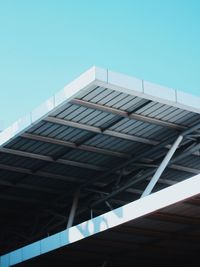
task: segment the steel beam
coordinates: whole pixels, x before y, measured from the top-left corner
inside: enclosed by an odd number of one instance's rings
[[[26,133],[22,135],[22,137],[27,138],[31,140],[39,141],[49,143],[63,146],[81,150],[86,151],[92,152],[105,155],[127,159],[130,159],[131,157],[132,156],[124,153],[108,150],[99,148],[86,145],[76,145],[76,143],[65,141],[47,137],[34,134],[33,134]],[[200,173],[200,170],[193,168],[191,168],[175,164],[172,164],[169,168],[182,171],[185,172],[196,174]],[[145,163],[139,162],[134,164],[138,166],[151,167],[155,167],[158,166],[154,164],[151,166],[148,164],[145,165]],[[147,162],[152,162],[152,160],[151,159],[147,159]]]
[[[171,128],[180,131],[187,129],[187,127],[173,123],[164,121],[154,118],[144,116],[139,114],[133,113],[129,114],[128,112],[124,111],[111,107],[105,106],[98,104],[90,102],[83,100],[78,99],[74,99],[70,101],[70,102],[77,105],[82,106],[93,109],[98,110],[115,115],[122,117],[136,120],[157,125],[164,127]]]
[[[24,168],[18,167],[13,166],[4,164],[0,164],[0,170],[5,170],[9,171],[14,172],[25,174],[38,177],[43,177],[55,180],[59,180],[67,182],[70,182],[76,184],[82,182],[82,179],[76,177],[66,176],[58,174],[48,173],[50,172],[39,171],[33,172],[32,170]]]
[[[194,174],[198,174],[200,173],[200,169],[193,168],[184,166],[177,164],[172,164],[168,166],[168,168],[180,171]],[[137,164],[141,164],[141,167],[143,163],[145,167],[145,162],[147,168],[149,163],[149,167],[158,167],[158,164],[153,164],[153,160],[149,158],[146,158],[142,160],[142,163],[136,163],[136,165],[137,167]],[[194,155],[195,151],[194,153],[190,153],[193,155]]]
[[[124,185],[123,185],[108,195],[107,195],[101,199],[97,201],[94,201],[91,205],[92,208],[97,205],[104,202],[109,199],[122,192],[128,189],[132,186],[139,183],[140,182],[145,179],[147,179],[152,175],[155,173],[154,169],[153,169],[149,171],[146,171],[144,175],[140,176],[137,178],[132,179],[127,183]],[[175,158],[171,161],[171,164],[173,164],[177,161],[178,161],[180,157],[183,158],[189,154],[187,153],[190,153],[190,151],[185,151],[187,152],[183,153],[179,156]],[[194,152],[195,148],[196,150],[200,149],[200,144],[190,150],[192,151],[191,152]],[[83,212],[83,209],[82,211],[79,212]]]
[[[104,130],[100,128],[83,124],[66,120],[58,118],[52,117],[48,117],[44,119],[45,121],[67,126],[79,129],[85,130],[98,134],[102,134],[113,137],[119,138],[125,140],[147,144],[153,146],[158,146],[163,147],[167,149],[170,149],[171,138],[169,138],[167,143],[166,141],[164,145],[162,144],[164,143],[150,139],[136,136],[110,130],[109,129],[105,130]],[[99,148],[95,148],[91,146],[81,144],[78,148],[77,146],[76,148],[81,149],[98,153],[102,153],[109,154],[112,156],[127,157],[123,153],[111,151]],[[65,142],[68,142],[65,145],[67,146],[67,144],[72,147],[75,148],[73,143],[73,145],[71,145],[68,141],[64,141],[58,140],[58,142],[62,142],[63,146]],[[57,138],[56,141],[54,141],[47,137],[46,142],[52,143],[57,142]],[[190,133],[191,129],[190,128],[186,128],[186,132],[184,136]],[[31,135],[27,134],[25,134],[21,137],[26,137],[30,139],[31,139]],[[199,129],[194,126],[194,127],[193,131],[197,131]],[[35,135],[32,140],[36,139]],[[127,156],[130,157],[130,155]],[[44,137],[43,140],[44,142]]]
[[[153,145],[157,145],[159,142],[145,138],[140,137],[132,135],[124,134],[122,134],[122,133],[110,130],[104,130],[98,127],[96,127],[80,123],[67,120],[53,117],[48,117],[43,120],[45,121],[53,123],[62,125],[79,129],[84,130],[98,134],[103,134],[108,136],[117,137],[122,139],[127,140],[138,142],[145,144]]]
[[[166,145],[168,142],[169,144],[169,140],[166,140],[164,143],[163,145],[162,143],[162,146],[164,146],[164,144]],[[191,152],[192,151],[188,151],[186,152],[190,154]],[[196,127],[197,127],[197,126],[196,125]],[[193,127],[193,129],[194,129],[194,128]],[[196,148],[197,150],[197,147]],[[151,152],[152,152],[152,151],[151,150]],[[181,156],[182,156],[182,155],[181,154]],[[129,161],[129,163],[130,163],[130,162]],[[118,168],[117,167],[117,169],[118,169]],[[129,186],[130,186],[130,185],[129,184]]]
[[[106,171],[107,169],[107,168],[94,165],[86,163],[78,162],[70,160],[62,159],[55,159],[52,157],[38,154],[24,151],[11,149],[9,148],[2,148],[1,147],[0,152],[13,155],[25,157],[48,162],[53,163],[59,163],[65,165],[89,169],[97,171]]]
[[[147,157],[156,151],[160,148],[166,148],[172,141],[174,142],[175,140],[170,140],[173,138],[169,137],[162,142],[150,149],[146,149],[143,151],[138,155],[137,155],[133,158],[119,165],[112,169],[108,170],[108,172],[104,172],[102,175],[98,176],[82,185],[82,187],[86,187],[94,182],[106,177],[110,174],[114,172],[127,166],[128,165],[138,161],[142,158],[146,158]],[[199,129],[200,127],[200,122],[189,129],[186,130],[181,133],[181,134],[184,138],[186,135],[191,133]],[[179,160],[194,152],[198,150],[198,144],[197,146],[191,149],[192,150],[188,149],[188,151],[179,156],[178,159]]]
[[[13,166],[4,164],[0,164],[0,170],[6,170],[12,172],[20,173],[38,177],[42,177],[51,179],[55,180],[59,180],[76,184],[78,184],[82,182],[82,179],[80,178],[68,176],[66,176],[58,174],[48,173],[50,172],[39,171],[33,172],[32,170],[24,168],[18,167]],[[191,168],[176,164],[172,164],[169,166],[168,167],[175,170],[179,170],[185,172],[194,174],[198,174],[200,173],[200,169]],[[136,163],[136,166],[142,166],[147,167],[147,164],[140,163]],[[0,181],[0,184],[10,185],[11,183],[6,184],[8,183],[6,182]],[[12,184],[14,186],[20,186],[21,188],[21,184],[18,185]],[[158,165],[154,165],[150,167],[155,167]],[[162,183],[163,179],[161,179],[160,182]],[[149,159],[148,162],[153,161]]]
[[[158,183],[170,186],[176,184],[177,182],[177,181],[169,179],[163,179],[161,177],[158,181]],[[149,181],[152,179],[150,178],[145,179],[148,181]],[[127,189],[130,190],[130,189],[131,188]],[[142,195],[142,192],[141,193]]]
[[[151,139],[140,137],[136,136],[123,133],[114,131],[112,130],[108,130],[108,129],[104,131],[103,130],[103,134],[113,137],[115,137],[130,141],[137,142],[149,145],[155,146],[159,144],[159,142]]]
[[[109,150],[104,149],[91,146],[82,144],[80,145],[77,144],[69,141],[65,141],[49,137],[33,134],[27,133],[25,133],[21,135],[21,137],[26,138],[32,140],[48,143],[62,146],[85,151],[90,152],[111,156],[113,157],[124,158],[126,159],[131,158],[131,155],[115,151]]]
[[[147,171],[145,175],[142,176],[132,180],[126,184],[120,187],[116,190],[109,194],[106,194],[106,196],[99,200],[89,204],[88,205],[92,204],[91,205],[91,207],[93,207],[101,203],[107,201],[105,200],[109,199],[125,190],[130,190],[130,193],[132,189],[130,187],[135,184],[136,184],[141,181],[141,180],[146,179],[148,180],[149,176],[153,174],[154,172],[154,170],[150,170],[152,171]],[[183,158],[190,154],[190,151],[187,151],[183,153],[179,156],[172,160],[171,162],[174,166],[174,164],[180,157]],[[170,185],[175,184],[175,181],[163,179],[160,179],[160,182],[165,184]],[[195,152],[195,148],[197,151],[200,147],[200,145],[196,146],[191,149],[191,153]],[[86,210],[84,208],[84,211],[82,210],[81,210],[77,213],[79,214]],[[98,183],[101,186],[103,186],[103,183]],[[167,141],[166,139],[166,142],[162,145],[165,145]],[[63,197],[64,196],[61,196],[61,200]],[[95,184],[97,185],[97,183],[94,183]],[[98,180],[97,178],[96,182]],[[134,193],[136,193],[135,191]],[[191,170],[190,171],[191,173]],[[196,170],[195,171],[196,173]]]
[[[37,177],[43,177],[55,180],[58,180],[65,181],[67,185],[68,182],[78,184],[82,182],[82,179],[80,179],[76,177],[72,177],[59,175],[46,172],[38,171],[34,173],[30,170],[28,169],[10,166],[8,165],[0,164],[0,169],[7,170],[13,172],[36,176]],[[2,180],[0,180],[0,185],[10,186],[12,187],[23,188],[29,190],[41,192],[51,193],[54,194],[58,194],[56,191],[50,188],[44,188],[39,186],[20,183],[14,184],[10,182]],[[200,170],[185,167],[178,165],[173,164],[171,168],[191,173],[196,174],[200,173]],[[161,177],[158,182],[162,184],[172,185],[176,183],[176,181],[163,179]],[[130,188],[127,191],[132,193],[141,195],[143,191],[139,190]],[[105,183],[100,183],[100,182],[96,184],[100,186],[105,186]],[[97,192],[92,189],[87,189],[92,192]],[[107,196],[110,193],[106,193]],[[149,180],[151,179],[146,179]],[[60,190],[59,193],[60,195]]]

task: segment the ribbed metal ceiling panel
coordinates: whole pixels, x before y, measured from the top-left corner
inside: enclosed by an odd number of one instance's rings
[[[64,102],[34,122],[25,130],[19,133],[7,142],[0,152],[0,195],[6,192],[11,199],[19,197],[20,203],[29,198],[31,203],[32,198],[37,202],[51,195],[60,195],[61,200],[55,199],[55,205],[61,205],[65,208],[65,212],[69,210],[71,203],[62,203],[62,199],[73,194],[77,189],[81,187],[81,194],[80,209],[86,209],[78,219],[82,220],[82,216],[89,216],[91,205],[96,201],[110,195],[130,182],[132,192],[127,192],[128,187],[117,196],[119,201],[129,201],[140,197],[142,191],[145,187],[178,135],[187,128],[200,122],[200,114],[185,110],[174,105],[170,105],[168,100],[159,102],[154,99],[144,98],[142,91],[135,96],[121,91],[92,85],[75,96]],[[192,176],[200,171],[200,157],[197,150],[194,154],[186,154],[191,147],[190,142],[195,147],[199,142],[199,131],[195,130],[189,137],[185,138],[178,149],[178,155],[186,153],[184,158],[167,167],[154,190],[159,190],[174,182],[179,182]],[[103,202],[100,207],[107,210],[110,202],[115,203],[115,195],[107,202]],[[143,174],[152,172],[143,179]],[[33,218],[38,216],[34,211]],[[21,207],[25,207],[27,203],[23,203]],[[43,221],[48,223],[48,217]],[[139,182],[133,184],[137,178]],[[53,196],[50,201],[54,202]],[[161,144],[167,140],[166,144]]]

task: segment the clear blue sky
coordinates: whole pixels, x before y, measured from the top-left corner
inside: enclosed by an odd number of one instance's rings
[[[34,108],[63,87],[67,83],[84,71],[94,65],[125,73],[154,82],[200,95],[200,1],[195,0],[94,0],[0,0],[0,119],[4,120],[4,128]]]

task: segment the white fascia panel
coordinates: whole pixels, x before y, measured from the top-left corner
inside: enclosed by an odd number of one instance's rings
[[[88,89],[94,82],[100,80],[104,82],[108,79],[106,79],[107,75],[107,71],[103,69],[95,67],[93,67],[81,75],[76,79],[66,86],[59,92],[55,95],[55,107],[59,107],[59,105],[69,101],[77,96],[83,92],[81,91],[84,91]]]
[[[200,174],[189,179],[169,187],[147,196],[141,199],[139,199],[126,205],[106,213],[87,221],[51,236],[34,243],[34,251],[38,253],[37,255],[29,253],[24,253],[30,245],[9,253],[0,257],[1,267],[8,267],[13,265],[13,263],[19,263],[34,257],[53,250],[70,244],[81,240],[85,238],[109,229],[113,227],[119,226],[119,225],[144,216],[161,209],[194,196],[200,193]]]
[[[52,111],[55,107],[55,98],[54,96],[50,98],[43,103],[32,111],[31,114],[31,122],[32,124],[37,122],[39,120],[44,117]]]
[[[197,113],[200,113],[200,98],[199,96],[195,96],[188,93],[177,90],[177,107],[181,107],[185,109],[187,109],[189,105],[190,110]]]
[[[25,261],[31,258],[33,258],[37,256],[38,255],[40,255],[40,242],[35,242],[22,248],[22,255],[23,261]]]
[[[7,267],[11,266],[9,261],[10,259],[10,253],[7,254],[2,256],[0,256],[0,266],[3,267]]]
[[[40,243],[41,244],[40,249],[41,247],[41,254],[51,251],[62,246],[61,245],[60,233],[56,233],[58,234],[55,234],[49,237],[42,239]]]
[[[22,258],[23,260],[22,255],[22,249],[18,249],[12,252],[14,253],[11,253],[9,263],[10,261],[10,266],[14,265],[20,262],[22,262]]]
[[[154,101],[162,101],[166,103],[164,104],[176,103],[176,92],[174,89],[165,87],[163,86],[152,83],[145,81],[144,82],[144,94],[150,97],[148,98]]]
[[[143,92],[143,81],[139,79],[123,74],[111,71],[107,71],[107,84],[98,83],[98,85],[103,86],[103,84],[106,88],[106,86],[110,89],[111,89],[132,95],[137,96],[141,96],[141,95]]]
[[[138,94],[142,93],[143,89],[142,82],[142,80],[137,79],[133,77],[132,77],[122,74],[117,73],[112,71],[108,71],[108,83],[112,84],[115,86],[114,88],[118,87],[120,88],[122,87],[127,89],[127,93],[131,90],[132,92],[132,90],[136,92]]]
[[[72,99],[85,93],[96,86],[100,86],[121,92],[151,100],[176,107],[186,110],[198,113],[200,114],[200,97],[195,96],[169,88],[150,83],[142,80],[119,73],[96,67],[92,67],[69,84],[56,94],[26,116],[22,118],[0,133],[0,147],[30,128],[34,124],[40,121]]]
[[[29,114],[15,122],[9,127],[0,133],[0,146],[4,145],[11,140],[30,128],[30,127],[49,115],[51,112],[56,110],[60,106],[74,98],[78,95],[83,91],[89,89],[92,84],[96,81],[100,80],[105,81],[107,80],[107,71],[103,69],[95,67],[93,67],[81,75],[79,77],[69,84],[62,90],[35,109]]]
[[[6,142],[13,140],[11,139],[18,135],[19,135],[22,130],[28,128],[31,124],[31,114],[29,114],[21,118],[15,122],[10,126],[0,133],[0,147],[4,144],[8,143]]]
[[[185,110],[193,112],[200,114],[200,97],[196,96],[176,90],[177,89],[170,88],[149,82],[139,79],[123,74],[107,70],[107,81],[106,83],[105,78],[101,80],[100,79],[96,80],[95,85],[100,86],[124,93],[143,98],[157,102],[165,104]]]

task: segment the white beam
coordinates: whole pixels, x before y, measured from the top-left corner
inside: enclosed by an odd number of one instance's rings
[[[147,195],[151,193],[153,189],[163,172],[170,161],[172,157],[177,149],[179,145],[183,139],[183,137],[184,136],[180,135],[171,147],[170,149],[164,158],[162,162],[158,168],[150,181],[148,185],[144,191],[141,197],[147,196]]]
[[[63,231],[21,248],[6,254],[0,257],[0,263],[1,267],[9,267],[35,257],[62,247],[67,246],[75,242],[118,226],[125,223],[147,215],[169,206],[185,200],[194,196],[200,194],[200,174],[175,185],[164,189],[140,199],[114,210],[106,213]]]

